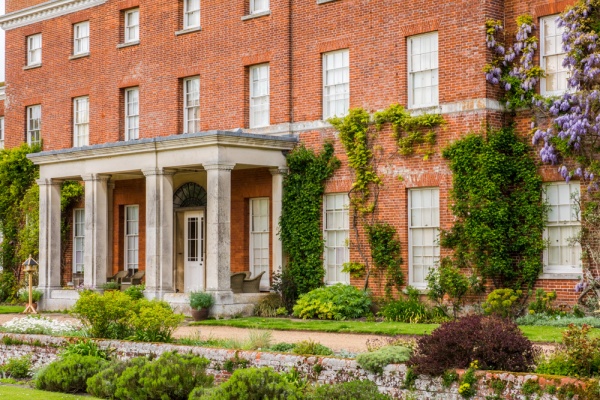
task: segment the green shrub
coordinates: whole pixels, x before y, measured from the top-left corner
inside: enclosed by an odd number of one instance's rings
[[[31,359],[29,355],[28,355],[17,358],[13,358],[9,359],[7,363],[1,366],[0,367],[0,372],[5,378],[8,377],[18,379],[28,378],[31,374]]]
[[[356,380],[347,382],[330,385],[323,385],[318,387],[311,393],[307,394],[306,400],[328,400],[332,399],[341,400],[387,400],[392,398],[379,392],[376,384],[369,380]]]
[[[277,373],[269,367],[263,368],[239,369],[232,374],[230,379],[216,388],[208,391],[198,389],[191,393],[189,399],[218,400],[261,400],[265,399],[274,400],[298,400],[303,399],[303,394],[299,388],[282,375]]]
[[[27,287],[22,288],[17,291],[18,300],[23,303],[28,303],[29,301],[29,291]],[[35,303],[39,302],[43,294],[43,292],[39,290],[35,289],[32,289],[32,302]]]
[[[275,317],[281,314],[280,313],[279,309],[285,306],[282,297],[277,293],[273,293],[261,298],[255,306],[254,311],[254,315],[262,317]]]
[[[579,317],[567,315],[568,316],[555,315],[539,314],[527,314],[520,317],[514,321],[519,325],[528,325],[547,326],[566,327],[572,324],[576,326],[582,326],[585,324],[595,328],[600,328],[600,318],[596,317]]]
[[[319,288],[305,294],[301,295],[293,309],[293,314],[298,317],[305,318],[333,319],[338,320],[358,318],[365,316],[369,312],[371,303],[370,293],[358,289],[351,285],[337,284],[336,285]]]
[[[295,345],[290,343],[286,343],[282,342],[271,346],[269,350],[271,351],[278,352],[288,352],[294,349]]]
[[[116,380],[115,399],[137,399],[160,400],[164,399],[179,400],[187,399],[191,391],[196,387],[210,387],[213,382],[213,377],[206,374],[206,368],[209,364],[208,359],[190,354],[181,355],[173,352],[166,352],[155,360],[143,362],[141,360],[126,368]]]
[[[100,398],[115,398],[116,386],[118,378],[121,376],[126,369],[135,365],[144,365],[148,360],[144,357],[139,357],[124,361],[116,360],[110,363],[108,367],[102,370],[87,380],[87,392],[93,396]]]
[[[134,300],[138,300],[144,298],[144,295],[145,285],[132,285],[123,292]]]
[[[65,348],[61,354],[61,357],[67,357],[75,354],[83,356],[91,356],[106,359],[110,358],[108,352],[101,349],[98,346],[94,341],[86,339],[79,339],[76,343],[70,344]]]
[[[120,284],[117,282],[107,282],[103,284],[102,283],[101,288],[106,291],[117,290],[121,289],[120,288]]]
[[[135,304],[133,313],[129,316],[129,320],[132,330],[132,336],[134,340],[148,342],[170,342],[172,338],[172,333],[184,319],[183,314],[175,314],[168,303],[163,301],[140,299]]]
[[[427,284],[429,291],[427,296],[441,306],[443,306],[446,296],[452,305],[453,316],[456,319],[463,305],[465,296],[471,291],[476,293],[479,288],[479,281],[474,274],[469,277],[462,273],[460,269],[454,265],[451,258],[445,257],[440,260],[440,264],[438,268],[431,268],[426,278]]]
[[[10,300],[14,297],[17,290],[17,281],[13,272],[8,269],[4,269],[0,274],[0,303],[5,301]],[[0,251],[0,256],[2,255]]]
[[[407,289],[407,298],[391,301],[383,306],[379,312],[387,321],[413,323],[437,323],[442,322],[448,319],[444,311],[441,307],[430,308],[418,299],[420,294],[418,290],[409,286]]]
[[[317,342],[315,342],[311,339],[302,341],[295,344],[293,350],[292,350],[294,354],[305,355],[321,355],[325,356],[334,354],[333,351],[327,347],[322,345]]]
[[[530,314],[541,314],[552,315],[556,313],[552,303],[556,299],[557,295],[555,291],[550,292],[546,292],[542,289],[537,289],[535,295],[536,297],[534,301],[529,304],[528,308]]]
[[[108,362],[101,358],[90,356],[83,356],[75,354],[60,359],[52,363],[40,372],[35,382],[36,389],[58,392],[73,393],[85,392],[87,387],[86,383],[87,379],[93,376],[106,367]]]
[[[212,294],[200,291],[194,291],[189,294],[190,302],[190,307],[195,310],[199,310],[205,308],[210,308],[214,303],[214,299]]]
[[[124,339],[131,336],[131,329],[128,323],[129,318],[131,314],[132,300],[129,296],[119,291],[112,291],[101,294],[91,291],[82,291],[78,300],[73,309],[73,313],[89,330],[90,337],[114,339]]]
[[[410,357],[412,352],[409,348],[401,346],[389,346],[378,349],[378,351],[359,354],[356,358],[358,365],[365,370],[375,373],[382,373],[384,367],[390,364],[395,364],[407,362]]]
[[[520,304],[519,301],[522,295],[522,291],[520,290],[515,291],[511,289],[496,289],[489,294],[486,301],[482,306],[486,315],[496,315],[504,318],[509,317],[513,318],[518,316],[522,312],[519,308]]]

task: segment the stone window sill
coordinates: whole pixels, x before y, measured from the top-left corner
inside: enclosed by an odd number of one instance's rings
[[[201,27],[197,26],[199,27],[193,27],[180,30],[175,32],[175,35],[178,36],[186,34],[195,32],[199,32],[201,31]]]
[[[553,280],[580,280],[582,276],[582,273],[541,273],[538,279]]]
[[[140,43],[139,39],[138,41],[135,41],[118,44],[116,47],[117,47],[117,49],[133,46],[139,45]]]
[[[339,0],[317,0],[317,4],[323,4],[332,2],[337,1]]]
[[[24,65],[23,70],[29,70],[39,68],[43,65],[40,63],[36,64],[34,64],[25,66]]]
[[[84,53],[72,55],[69,58],[69,60],[73,60],[81,58],[89,57],[90,55],[90,53],[88,52],[86,53]]]
[[[247,15],[241,17],[241,20],[244,21],[271,15],[271,11],[270,10],[266,10],[266,11],[259,12]]]

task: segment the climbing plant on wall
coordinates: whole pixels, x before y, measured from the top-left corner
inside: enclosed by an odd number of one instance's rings
[[[324,250],[324,242],[320,223],[322,214],[321,210],[326,180],[331,177],[340,164],[339,160],[334,156],[334,149],[332,143],[325,143],[322,150],[319,154],[303,146],[298,147],[288,154],[287,161],[289,172],[284,178],[283,187],[282,216],[280,222],[280,234],[284,249],[289,257],[284,275],[291,277],[293,285],[288,287],[287,300],[294,299],[299,295],[310,291],[323,285],[324,271],[322,257]]]

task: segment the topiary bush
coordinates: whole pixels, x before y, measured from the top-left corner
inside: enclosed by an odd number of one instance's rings
[[[380,393],[376,384],[369,380],[357,380],[329,385],[318,386],[313,392],[306,395],[306,400],[328,400],[332,399],[341,400],[391,400],[390,396]]]
[[[412,353],[412,350],[406,347],[400,346],[387,346],[379,349],[377,351],[359,354],[356,358],[358,365],[365,370],[375,373],[382,373],[384,367],[390,364],[395,364],[407,362],[410,358]]]
[[[458,368],[467,369],[472,361],[477,360],[480,368],[484,370],[503,370],[517,372],[524,372],[532,370],[536,353],[532,344],[523,334],[513,321],[496,317],[487,317],[477,315],[464,317],[455,321],[444,323],[430,335],[418,338],[416,351],[407,364],[413,367],[417,374],[441,375],[445,370]]]
[[[214,389],[210,390],[197,389],[189,395],[189,399],[218,400],[261,400],[266,399],[275,400],[279,399],[284,400],[299,400],[304,398],[301,390],[293,383],[288,380],[286,376],[277,373],[271,368],[265,367],[263,368],[239,369],[234,372],[229,380]]]
[[[304,319],[308,318],[331,319],[340,320],[358,318],[362,317],[369,313],[371,302],[371,297],[369,292],[360,290],[351,285],[337,284],[336,285],[319,288],[300,296],[296,304],[293,308],[293,315]]]
[[[140,359],[125,369],[117,379],[114,397],[118,399],[137,399],[160,400],[164,399],[179,400],[187,399],[191,391],[196,387],[211,387],[213,382],[213,377],[206,374],[206,368],[209,364],[208,359],[190,354],[181,355],[174,352],[163,353],[159,358],[152,361],[144,361]]]
[[[56,392],[71,393],[76,393],[85,392],[87,387],[87,379],[95,375],[107,366],[108,362],[102,358],[90,356],[85,356],[73,354],[62,358],[50,364],[44,369],[40,371],[35,382],[35,386],[37,389]]]

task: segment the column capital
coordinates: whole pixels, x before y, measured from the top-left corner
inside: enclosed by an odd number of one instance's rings
[[[235,164],[215,163],[213,164],[203,164],[204,169],[208,171],[209,170],[217,170],[230,171],[234,169],[235,165]]]
[[[172,169],[158,168],[145,168],[141,170],[144,175],[144,176],[148,177],[149,176],[154,176],[158,175],[171,176],[175,174],[176,170]]]
[[[51,178],[39,178],[41,179],[37,179],[36,182],[39,185],[37,186],[48,185],[52,185],[57,186],[62,185],[63,181],[64,180],[60,180]]]
[[[289,169],[286,167],[276,167],[274,168],[270,168],[269,171],[273,176],[278,175],[284,175],[288,173]]]
[[[109,181],[111,177],[111,175],[93,173],[91,174],[87,174],[81,175],[82,180],[85,181]]]

